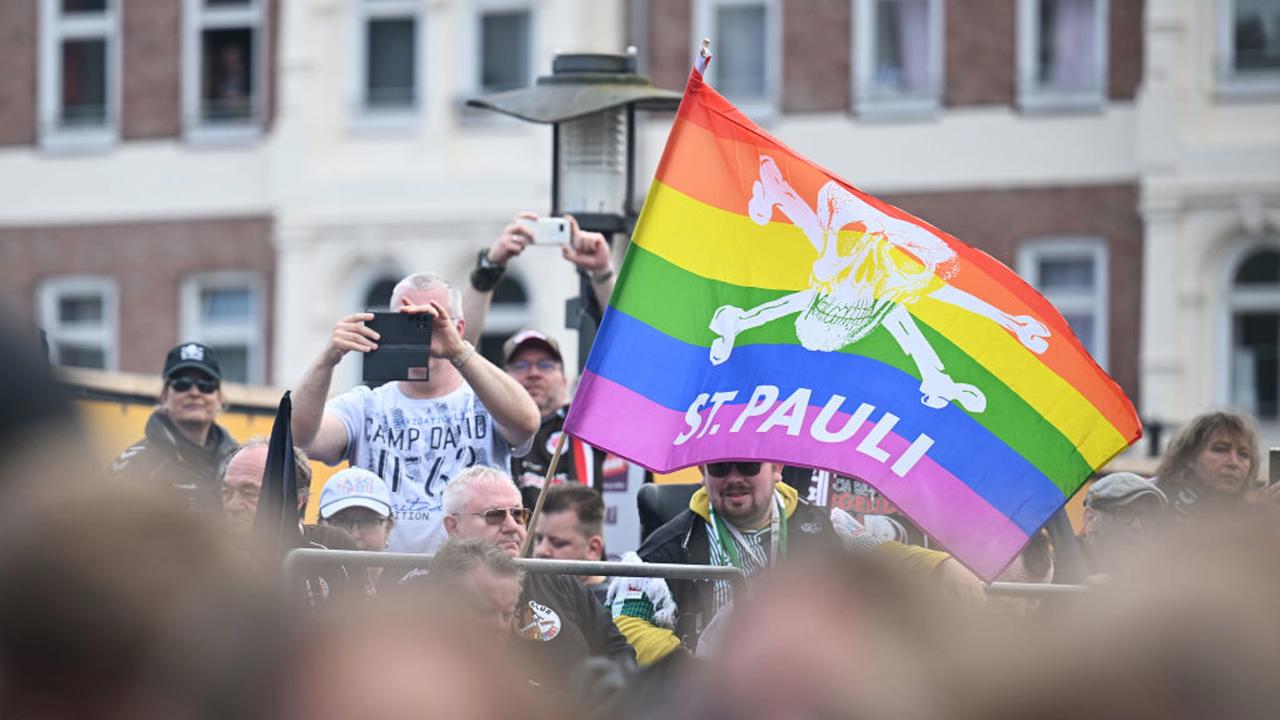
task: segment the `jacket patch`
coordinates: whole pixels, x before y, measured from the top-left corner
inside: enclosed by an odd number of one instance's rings
[[[530,599],[521,614],[519,626],[519,634],[526,639],[546,642],[552,640],[560,634],[562,623],[560,616],[552,609]]]

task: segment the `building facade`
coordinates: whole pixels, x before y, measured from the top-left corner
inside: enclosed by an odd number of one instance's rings
[[[219,349],[228,379],[259,384],[271,380],[272,307],[276,298],[269,151],[274,121],[278,3],[274,0],[211,2],[204,0],[16,0],[0,4],[0,202],[0,295],[6,313],[46,329],[53,361],[72,366],[159,374],[167,349],[181,340],[200,340]]]
[[[1208,406],[1237,405],[1270,423],[1280,412],[1280,3],[1270,0],[618,0],[307,0],[12,0],[0,8],[0,250],[1,296],[12,313],[46,327],[56,359],[69,364],[154,372],[170,343],[199,338],[225,349],[239,378],[288,386],[299,378],[341,316],[383,302],[395,278],[428,269],[464,283],[475,258],[518,210],[545,211],[550,201],[550,131],[463,106],[466,97],[529,84],[558,49],[614,52],[634,44],[645,72],[661,87],[682,88],[699,38],[713,39],[710,81],[771,132],[867,192],[890,201],[1012,266],[1056,304],[1094,357],[1138,403],[1143,420],[1174,427]],[[564,302],[578,291],[571,269],[555,252],[533,247],[513,263],[487,328],[490,353],[505,334],[531,324],[560,334],[569,366],[576,363],[572,332],[564,329]],[[670,121],[653,116],[640,135],[640,188],[647,187]],[[335,389],[358,381],[358,362],[341,367]]]

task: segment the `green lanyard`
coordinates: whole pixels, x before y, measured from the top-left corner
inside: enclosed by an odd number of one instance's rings
[[[771,526],[772,540],[776,548],[769,559],[771,564],[786,556],[787,550],[788,520],[785,508],[775,494],[775,512],[771,519]],[[725,523],[715,512],[713,508],[710,512],[720,545],[729,556],[731,564],[741,570],[745,570],[735,540],[727,528]]]

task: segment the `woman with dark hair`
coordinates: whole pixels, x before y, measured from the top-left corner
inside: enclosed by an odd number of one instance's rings
[[[1180,518],[1209,509],[1235,509],[1243,506],[1248,492],[1258,478],[1258,433],[1253,421],[1244,414],[1228,411],[1215,411],[1199,415],[1179,431],[1169,446],[1153,480],[1166,494],[1176,516]]]

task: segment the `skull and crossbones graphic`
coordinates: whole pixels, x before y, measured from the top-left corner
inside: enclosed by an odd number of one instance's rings
[[[906,307],[927,296],[987,318],[1012,333],[1026,348],[1039,355],[1048,349],[1049,328],[1029,315],[1012,315],[946,282],[957,273],[958,262],[955,253],[944,241],[923,227],[886,215],[832,180],[818,191],[816,207],[811,207],[785,180],[776,162],[767,155],[759,156],[759,180],[755,182],[747,213],[757,225],[768,225],[776,206],[802,232],[818,253],[810,274],[810,287],[746,310],[725,304],[715,311],[708,327],[717,335],[710,347],[710,361],[717,366],[729,360],[738,334],[794,313],[797,338],[808,351],[835,352],[863,338],[882,324],[919,370],[921,402],[931,408],[944,408],[953,400],[972,413],[985,412],[986,396],[976,386],[954,381]]]

